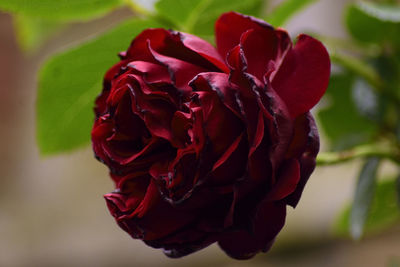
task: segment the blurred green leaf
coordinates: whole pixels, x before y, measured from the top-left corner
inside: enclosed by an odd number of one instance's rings
[[[28,0],[0,0],[0,9],[5,11],[28,16],[39,17],[52,20],[66,21],[71,20],[85,20],[103,15],[112,9],[122,4],[122,0]]]
[[[396,257],[391,257],[388,261],[387,265],[385,266],[390,267],[400,267],[400,259]]]
[[[45,63],[40,71],[37,105],[37,139],[41,154],[46,155],[69,151],[88,144],[90,140],[90,131],[94,120],[93,109],[95,97],[101,92],[103,75],[112,65],[118,61],[117,53],[127,48],[132,38],[145,28],[160,26],[153,21],[133,19],[124,23],[94,40],[88,42],[77,47],[61,53],[51,58]]]
[[[399,52],[394,54],[390,53],[383,53],[380,55],[371,59],[370,61],[374,67],[377,71],[384,82],[384,90],[390,93],[390,96],[394,96],[395,98],[400,99],[400,46],[398,46]]]
[[[340,74],[334,74],[331,76],[329,86],[326,94],[324,98],[328,103],[328,107],[321,108],[317,114],[320,123],[324,131],[330,142],[331,148],[334,150],[340,150],[349,148],[366,142],[370,140],[376,129],[376,125],[361,115],[359,113],[352,99],[352,90],[355,79],[351,74],[345,73]]]
[[[357,109],[359,114],[373,121],[380,121],[379,102],[379,95],[377,95],[373,89],[365,80],[360,78],[356,78],[353,85],[352,90],[352,99]]]
[[[286,0],[279,5],[274,9],[272,11],[266,18],[267,21],[274,26],[282,26],[294,15],[298,12],[305,8],[309,5],[317,1],[315,0],[301,0],[303,1],[295,0]]]
[[[377,57],[372,59],[371,58],[371,62],[374,67],[382,78],[388,84],[394,87],[396,87],[396,91],[400,86],[399,81],[400,83],[400,57],[397,55],[388,55],[382,54]]]
[[[55,21],[42,19],[37,17],[33,17],[21,15],[14,15],[14,21],[18,43],[22,49],[28,52],[32,51],[39,47],[42,43],[59,29],[61,28],[63,24]]]
[[[360,239],[363,233],[365,224],[375,191],[376,183],[376,177],[377,169],[379,165],[379,158],[369,158],[363,166],[359,175],[357,183],[353,202],[352,207],[350,213],[350,233],[353,238],[357,240]]]
[[[209,4],[209,0],[162,0],[155,3],[155,8],[161,15],[170,20],[180,27],[184,29],[189,22],[191,18],[195,16],[196,13],[202,12],[201,8]]]
[[[396,179],[395,182],[396,194],[398,207],[400,210],[400,174],[399,174]]]
[[[349,55],[345,53],[339,53],[331,52],[330,57],[332,62],[342,67],[353,74],[363,78],[364,79],[375,88],[378,90],[380,90],[382,86],[382,82],[378,72],[370,64],[366,63],[366,61],[361,59],[354,56]]]
[[[397,43],[400,41],[400,7],[396,5],[380,4],[360,1],[349,6],[346,15],[346,23],[349,31],[353,37],[360,41],[365,42],[381,43],[385,41],[391,41]]]
[[[400,211],[396,203],[396,179],[392,178],[380,181],[377,185],[369,213],[366,220],[365,225],[364,232],[367,234],[372,234],[377,233],[391,226],[400,221]],[[335,225],[334,230],[337,235],[344,236],[348,236],[349,234],[350,211],[351,207],[347,206],[341,213]]]
[[[155,7],[159,14],[177,24],[181,30],[203,36],[212,36],[214,33],[214,24],[216,20],[222,13],[230,11],[235,11],[249,15],[259,16],[262,11],[263,0],[245,0],[247,1],[239,0],[161,0],[156,3]]]

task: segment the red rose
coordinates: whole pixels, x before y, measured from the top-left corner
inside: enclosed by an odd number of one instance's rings
[[[286,31],[274,28],[263,21],[236,13],[231,12],[222,15],[216,23],[216,49],[204,40],[189,34],[161,29],[147,29],[136,37],[127,51],[121,54],[121,61],[110,69],[105,76],[103,91],[96,101],[96,118],[92,133],[93,148],[97,158],[108,166],[117,189],[105,197],[110,211],[120,226],[134,238],[140,239],[150,246],[163,249],[167,256],[178,258],[217,242],[229,256],[240,259],[250,258],[260,251],[267,251],[284,224],[287,205],[296,206],[306,182],[315,167],[315,158],[319,149],[318,133],[309,110],[317,103],[327,88],[330,71],[330,63],[328,53],[320,42],[306,35],[299,35],[296,45],[293,45]]]

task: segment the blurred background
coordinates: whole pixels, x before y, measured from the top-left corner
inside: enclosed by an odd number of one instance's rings
[[[112,190],[113,186],[106,167],[95,160],[90,147],[66,154],[50,157],[40,157],[35,138],[35,110],[37,75],[40,65],[48,56],[108,28],[122,20],[133,15],[129,9],[121,8],[104,17],[85,23],[73,23],[54,34],[39,49],[31,53],[23,52],[17,42],[12,15],[0,12],[0,112],[1,116],[0,149],[0,266],[289,266],[400,266],[400,224],[378,234],[370,235],[357,242],[334,235],[332,230],[338,214],[345,204],[351,201],[355,186],[359,163],[358,161],[337,166],[318,167],[310,179],[296,211],[289,207],[286,225],[278,237],[275,245],[268,254],[261,254],[250,260],[242,262],[230,259],[215,245],[179,260],[166,258],[161,251],[146,246],[141,241],[132,239],[118,227],[108,212],[102,195]],[[303,10],[291,20],[286,27],[293,38],[300,32],[314,32],[341,38],[347,35],[343,25],[343,10],[351,0],[321,0]],[[383,171],[390,172],[392,167],[387,165]],[[322,135],[323,150],[325,140]]]

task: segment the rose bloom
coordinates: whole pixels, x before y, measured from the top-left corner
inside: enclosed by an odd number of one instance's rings
[[[182,257],[216,242],[231,257],[239,259],[250,258],[260,251],[267,252],[285,223],[286,205],[296,206],[306,183],[315,166],[315,159],[319,149],[319,138],[313,118],[309,111],[319,100],[327,88],[330,72],[330,61],[327,51],[320,42],[306,35],[300,35],[294,46],[285,30],[274,28],[262,20],[232,12],[222,14],[215,24],[216,48],[194,35],[159,28],[145,30],[135,38],[126,52],[120,54],[121,60],[106,73],[103,91],[96,101],[96,117],[92,133],[93,148],[97,158],[109,167],[116,189],[105,196],[108,207],[120,227],[134,238],[143,240],[149,246],[162,249],[168,257]]]

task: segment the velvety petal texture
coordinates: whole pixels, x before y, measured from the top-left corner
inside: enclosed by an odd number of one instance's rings
[[[247,259],[259,253],[268,251],[285,222],[287,204],[296,207],[306,183],[314,169],[319,146],[318,133],[310,109],[317,103],[327,88],[330,72],[330,63],[327,51],[320,42],[307,35],[300,35],[294,46],[284,29],[275,29],[264,21],[230,11],[222,15],[215,24],[217,48],[194,35],[163,29],[146,29],[135,38],[126,52],[120,53],[121,60],[105,74],[103,91],[96,100],[95,109],[96,116],[92,132],[93,149],[97,158],[109,167],[111,177],[115,184],[115,190],[104,196],[110,212],[120,227],[134,238],[143,240],[149,246],[162,249],[168,257],[182,257],[217,242],[229,256],[239,259]]]

